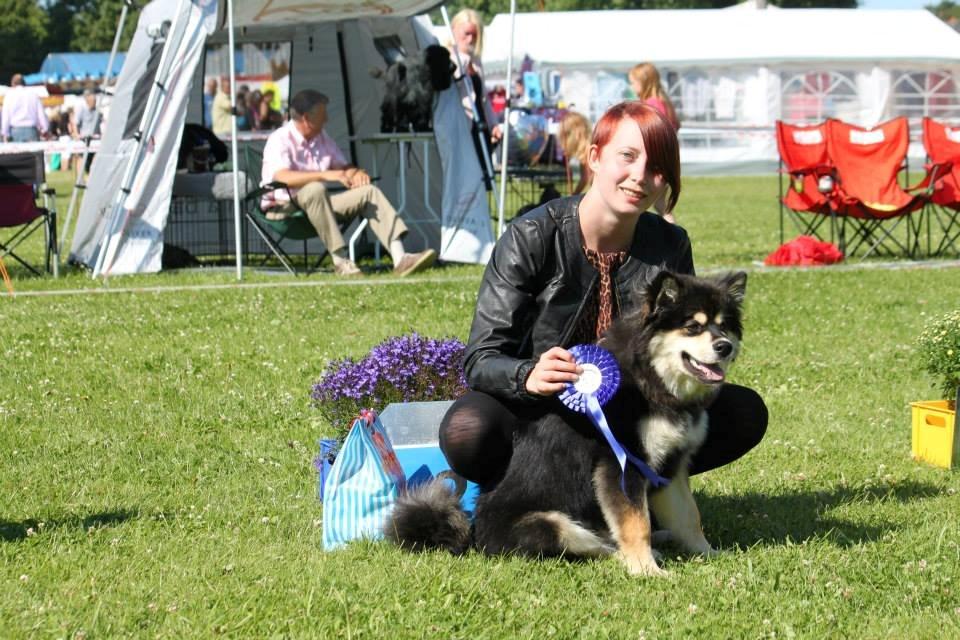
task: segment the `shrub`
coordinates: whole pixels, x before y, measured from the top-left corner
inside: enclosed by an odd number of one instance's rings
[[[922,369],[931,374],[938,379],[940,391],[945,399],[954,399],[960,386],[960,308],[942,316],[933,318],[927,324],[918,339],[918,354]]]
[[[313,403],[333,428],[338,441],[344,439],[354,419],[362,408],[373,408],[379,411],[394,402],[402,402],[455,399],[461,396],[467,389],[463,371],[463,354],[466,346],[456,338],[442,339],[430,339],[413,333],[387,339],[373,348],[368,355],[358,361],[347,358],[333,361],[313,388],[311,395]]]

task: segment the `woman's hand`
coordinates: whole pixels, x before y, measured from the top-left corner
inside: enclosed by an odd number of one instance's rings
[[[545,396],[554,394],[563,390],[568,383],[577,381],[582,370],[576,363],[572,353],[560,347],[553,347],[541,355],[538,361],[528,377],[525,384],[526,391],[532,395]]]

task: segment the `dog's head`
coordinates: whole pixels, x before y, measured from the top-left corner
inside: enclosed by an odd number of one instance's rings
[[[422,51],[423,65],[427,72],[429,83],[434,91],[442,91],[448,89],[451,85],[456,68],[451,59],[450,52],[445,47],[438,45],[430,45]]]
[[[622,364],[639,371],[646,364],[653,370],[669,394],[682,402],[696,401],[710,395],[725,380],[728,369],[739,353],[742,336],[741,307],[745,292],[746,274],[739,272],[712,279],[700,278],[661,271],[645,286],[639,311],[624,317],[611,332],[610,339],[613,345],[626,343],[631,358],[625,361],[622,354],[617,354]]]

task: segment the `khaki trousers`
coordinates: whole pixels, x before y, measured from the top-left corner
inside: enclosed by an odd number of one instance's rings
[[[392,241],[401,238],[407,231],[407,227],[383,193],[375,185],[367,185],[329,194],[323,182],[313,182],[300,189],[292,202],[276,208],[268,213],[268,217],[276,217],[277,213],[288,214],[299,209],[303,210],[316,230],[320,239],[331,254],[345,248],[346,244],[340,231],[339,224],[350,221],[359,214],[369,221],[370,228],[383,246],[388,250]]]

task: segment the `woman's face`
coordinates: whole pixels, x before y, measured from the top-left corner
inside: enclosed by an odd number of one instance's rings
[[[589,163],[594,175],[591,190],[595,190],[611,212],[626,215],[637,215],[645,211],[657,201],[668,187],[662,175],[651,170],[640,127],[632,118],[626,118],[620,121],[614,134],[601,151],[593,144],[589,151]]]
[[[457,46],[461,54],[472,56],[474,52],[479,31],[478,26],[468,21],[458,23],[453,29],[454,36]]]

